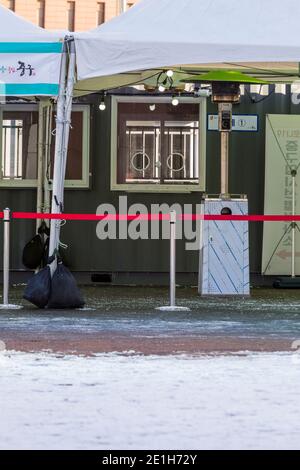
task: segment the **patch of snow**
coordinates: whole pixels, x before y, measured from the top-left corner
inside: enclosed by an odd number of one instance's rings
[[[0,304],[0,310],[18,310],[23,308],[23,306],[22,305],[10,304]]]
[[[186,355],[161,357],[130,355],[135,351],[128,351],[126,355],[106,354],[90,357],[57,355],[45,353],[34,354],[2,351],[0,357],[1,420],[0,433],[0,449],[227,449],[300,449],[300,412],[299,403],[300,381],[300,365],[293,353],[273,354],[243,354],[232,356],[191,357]]]

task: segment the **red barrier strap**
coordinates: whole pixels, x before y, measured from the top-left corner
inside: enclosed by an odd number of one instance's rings
[[[50,219],[59,220],[70,220],[93,221],[100,221],[104,219],[109,220],[133,220],[137,219],[146,220],[170,220],[170,214],[159,214],[155,215],[147,214],[137,214],[131,215],[123,214],[125,215],[119,214],[65,214],[34,213],[24,212],[13,212],[11,216],[15,219],[35,219],[52,220]]]
[[[170,220],[170,214],[137,214],[133,215],[123,214],[60,214],[39,213],[29,212],[11,212],[11,219],[24,219],[61,220],[94,221],[108,220],[125,221],[137,220],[148,221],[166,221]],[[208,215],[186,214],[184,215],[179,215],[177,220],[187,220],[191,221],[202,220],[227,221],[265,222],[295,222],[300,221],[300,215],[231,215]],[[0,212],[0,219],[3,219],[4,215],[3,212]]]

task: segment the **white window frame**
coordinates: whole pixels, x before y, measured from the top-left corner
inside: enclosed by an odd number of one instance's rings
[[[181,97],[179,102],[184,103],[199,104],[199,184],[188,183],[184,184],[178,184],[174,183],[170,184],[152,183],[142,184],[144,183],[133,183],[129,184],[117,183],[118,136],[118,103],[151,103],[155,104],[164,103],[170,103],[172,97],[120,96],[112,96],[111,109],[111,191],[118,191],[148,193],[148,192],[161,193],[165,192],[172,193],[181,193],[204,192],[206,184],[206,143],[207,121],[207,98],[199,98]]]
[[[82,145],[82,180],[65,180],[65,189],[72,188],[85,189],[90,187],[90,105],[73,105],[72,112],[83,112],[83,122]],[[2,134],[3,112],[8,111],[18,111],[22,112],[27,111],[34,111],[39,112],[39,108],[38,104],[5,104],[0,106],[0,151],[2,155]],[[38,183],[37,179],[32,180],[30,179],[23,180],[11,179],[0,179],[0,188],[37,188]]]

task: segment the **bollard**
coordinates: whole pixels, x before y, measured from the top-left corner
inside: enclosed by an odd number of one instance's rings
[[[176,211],[171,211],[170,214],[170,305],[168,306],[158,307],[157,310],[164,311],[188,311],[191,310],[187,307],[180,307],[176,306],[176,226],[177,218]]]
[[[11,216],[10,209],[6,208],[3,212],[4,231],[3,242],[3,304],[0,305],[0,309],[10,309],[10,310],[23,308],[18,305],[9,304],[9,276],[10,254],[10,228]]]
[[[176,304],[176,212],[171,210],[170,215],[170,306],[175,308]]]
[[[291,263],[291,276],[292,278],[296,278],[296,262],[295,264],[296,258],[296,232],[297,224],[294,220],[291,225],[292,229],[292,242]],[[296,181],[297,171],[293,170],[291,174],[292,178],[292,215],[295,216],[296,214]]]
[[[3,220],[4,224],[4,228],[3,251],[3,303],[6,307],[9,303],[8,299],[9,295],[9,269],[10,247],[10,209],[7,208],[3,210],[4,215]]]

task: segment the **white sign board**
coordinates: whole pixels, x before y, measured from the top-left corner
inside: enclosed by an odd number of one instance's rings
[[[59,86],[60,70],[63,44],[59,42],[51,43],[47,42],[43,43],[19,43],[0,43],[0,96],[30,96],[34,95],[43,96],[58,96]]]
[[[296,185],[296,213],[299,214],[300,204],[299,198],[300,174],[300,115],[266,115],[266,159],[265,182],[265,200],[264,213],[267,215],[292,215],[292,182],[291,171],[297,168]],[[289,223],[273,222],[264,223],[262,265],[262,273],[269,275],[291,275],[291,260],[292,238]],[[296,229],[296,273],[300,276],[300,232]]]
[[[239,115],[232,115],[232,130],[242,132],[258,132],[258,115]],[[208,117],[208,131],[219,131],[219,116],[211,113]]]

